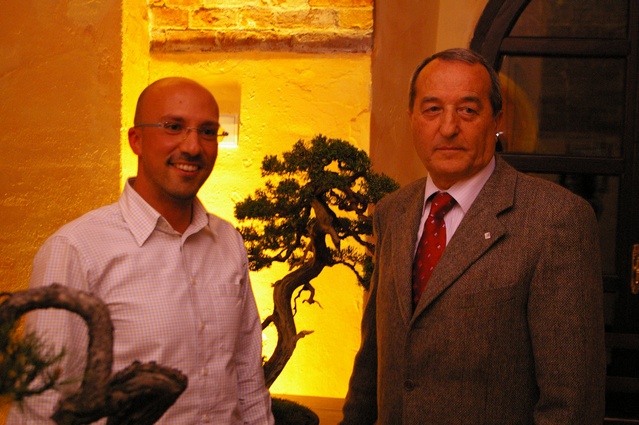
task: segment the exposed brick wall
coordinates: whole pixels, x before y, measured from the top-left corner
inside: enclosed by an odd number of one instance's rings
[[[259,50],[263,51],[324,52],[370,52],[372,47],[373,15],[373,0],[148,0],[151,30],[151,50],[155,52],[195,52]]]

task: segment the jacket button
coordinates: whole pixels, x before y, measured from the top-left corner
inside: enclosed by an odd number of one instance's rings
[[[414,381],[410,380],[405,380],[404,383],[404,389],[407,391],[413,391],[417,386],[417,385]]]

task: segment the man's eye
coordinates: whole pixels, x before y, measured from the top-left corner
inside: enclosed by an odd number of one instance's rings
[[[477,113],[478,112],[474,109],[469,107],[465,107],[460,109],[460,112],[464,114],[471,115],[476,115]]]
[[[179,123],[165,122],[163,125],[166,130],[171,132],[175,132],[177,133],[182,131],[183,129],[183,125]]]
[[[216,137],[218,133],[218,129],[214,127],[201,127],[197,130],[202,136],[209,137]]]

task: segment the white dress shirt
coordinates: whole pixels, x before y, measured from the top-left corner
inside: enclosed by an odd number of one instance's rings
[[[470,178],[453,184],[448,190],[442,190],[436,186],[429,175],[426,182],[425,190],[424,205],[415,248],[416,252],[423,231],[424,223],[429,214],[432,194],[433,195],[440,191],[449,193],[455,199],[456,203],[450,211],[444,216],[444,220],[446,227],[446,244],[449,242],[466,213],[485,184],[492,174],[495,168],[495,158],[494,155],[490,162],[481,170]]]
[[[35,257],[31,279],[32,288],[57,283],[89,292],[101,298],[109,308],[114,327],[114,373],[130,365],[133,361],[152,362],[177,369],[188,376],[188,387],[157,423],[174,425],[199,424],[273,424],[270,408],[270,396],[264,384],[261,353],[262,346],[261,325],[249,279],[246,252],[241,236],[230,223],[206,212],[199,200],[195,201],[192,222],[183,235],[177,232],[127,184],[119,201],[91,212],[64,226],[46,241]],[[39,310],[29,314],[28,325],[57,347],[64,347],[66,354],[62,360],[63,379],[71,379],[72,384],[61,387],[62,394],[75,390],[81,379],[86,359],[87,339],[86,325],[77,315],[63,310]],[[7,425],[48,423],[59,395],[55,390],[42,395],[27,398],[22,410],[15,405],[11,410]]]

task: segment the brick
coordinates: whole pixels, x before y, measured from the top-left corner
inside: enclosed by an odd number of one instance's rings
[[[153,29],[150,33],[150,39],[156,43],[161,44],[166,43],[166,31],[164,30]]]
[[[198,9],[201,5],[201,0],[164,0],[164,5],[168,7],[172,7],[186,9]]]
[[[287,51],[291,49],[291,37],[290,35],[272,31],[237,31],[218,36],[218,44],[225,50],[245,50],[268,51]]]
[[[293,51],[313,53],[337,53],[341,52],[356,53],[369,53],[372,49],[372,32],[366,34],[351,32],[349,33],[330,34],[326,33],[312,33],[296,34],[293,40]]]
[[[372,48],[373,11],[372,0],[194,0],[154,0],[150,0],[155,6],[151,8],[152,22],[151,49],[158,52],[171,51],[244,51],[248,50],[265,51],[326,52],[370,52]],[[200,4],[204,5],[196,8],[189,8],[181,5]],[[169,8],[164,2],[170,3],[177,6]]]
[[[237,16],[238,12],[237,9],[219,8],[213,9],[200,9],[192,13],[189,22],[189,28],[198,29],[220,29],[225,28],[229,29],[236,28],[238,20]]]
[[[311,9],[311,10],[307,17],[306,22],[308,26],[319,28],[332,28],[337,26],[338,19],[337,12],[332,9]]]
[[[334,8],[339,7],[373,7],[373,0],[309,0],[309,5],[312,7],[330,7]]]
[[[324,32],[306,32],[293,34],[270,31],[248,31],[244,30],[232,31],[223,31],[167,30],[163,32],[156,31],[152,32],[151,45],[151,51],[155,53],[200,52],[262,51],[281,52],[320,53],[369,53],[372,49],[372,32],[352,31],[340,34]]]
[[[156,52],[204,52],[206,46],[197,40],[207,39],[206,35],[201,31],[196,31],[190,30],[184,31],[168,30],[163,33],[163,37],[157,37],[155,32],[152,33],[152,37],[150,42],[151,46],[151,51]]]
[[[179,9],[164,7],[152,7],[150,10],[151,26],[157,28],[178,28],[185,29],[188,25],[188,11]]]
[[[156,52],[201,52],[224,51],[243,51],[250,50],[257,51],[261,50],[268,51],[287,51],[291,49],[291,37],[267,31],[259,32],[253,31],[167,31],[164,39],[160,38],[151,40],[151,51]]]
[[[301,10],[281,12],[277,14],[277,26],[280,28],[287,28],[291,29],[298,28],[321,29],[333,29],[337,28],[338,16],[336,11],[329,9],[311,9],[309,10]]]
[[[374,17],[372,9],[364,8],[358,9],[343,9],[338,12],[338,24],[341,29],[356,29],[369,30],[373,28]]]
[[[247,7],[239,10],[238,15],[238,25],[243,28],[252,29],[271,29],[277,27],[274,11],[270,8],[259,8]]]
[[[200,0],[203,7],[208,8],[236,8],[253,6],[254,7],[258,7],[263,5],[263,0]]]
[[[270,6],[279,6],[286,9],[309,9],[309,0],[264,0],[264,3],[266,3]]]
[[[275,17],[277,26],[280,28],[287,28],[289,29],[302,27],[304,25],[303,22],[305,18],[308,13],[308,10],[294,10],[290,11],[285,11],[277,12]]]

